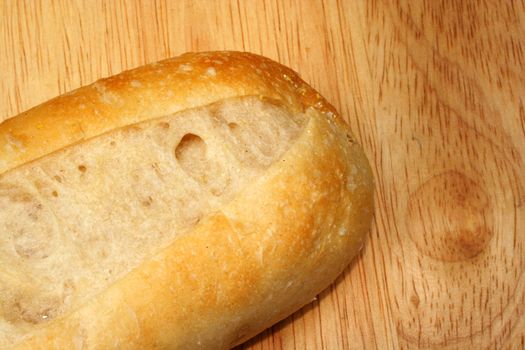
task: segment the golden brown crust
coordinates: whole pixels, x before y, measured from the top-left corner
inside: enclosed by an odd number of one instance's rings
[[[208,53],[190,53],[124,72],[115,76],[103,79],[46,102],[0,124],[0,174],[8,170],[67,146],[96,136],[108,131],[138,122],[171,114],[183,110],[202,106],[231,97],[244,96],[259,96],[278,100],[292,109],[303,109],[308,106],[314,106],[321,110],[336,112],[331,105],[291,70],[269,59],[254,54],[237,52],[210,52]]]
[[[308,302],[334,280],[360,248],[372,216],[372,178],[368,163],[360,147],[351,140],[348,127],[325,100],[291,71],[267,59],[249,53],[218,53],[190,54],[123,73],[53,100],[0,125],[0,143],[10,151],[1,154],[0,173],[69,145],[125,125],[236,96],[253,95],[281,101],[290,111],[301,109],[309,115],[309,122],[293,146],[256,181],[238,194],[234,200],[200,222],[191,232],[178,238],[170,245],[81,307],[40,326],[17,345],[17,349],[114,349],[173,348],[177,349],[210,348],[225,349],[243,341],[290,314]]]

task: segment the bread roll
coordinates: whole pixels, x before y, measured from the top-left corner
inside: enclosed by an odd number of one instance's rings
[[[299,309],[334,281],[360,249],[371,221],[373,183],[369,164],[344,121],[328,103],[292,71],[264,57],[236,52],[191,53],[125,72],[60,96],[0,124],[0,348],[38,349],[228,349],[244,341]]]

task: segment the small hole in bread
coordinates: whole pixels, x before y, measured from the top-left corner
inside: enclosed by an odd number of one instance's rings
[[[152,206],[151,205],[153,202],[153,198],[150,196],[149,196],[143,200],[142,201],[142,205],[146,207]]]
[[[228,126],[231,131],[233,131],[237,129],[238,129],[239,125],[236,123],[230,122],[232,123],[228,123]]]
[[[84,173],[88,170],[87,169],[85,165],[79,165],[78,168],[79,171],[83,173]]]
[[[54,197],[58,197],[58,192],[56,191],[52,191],[52,196]]]
[[[207,155],[207,146],[204,140],[200,137],[191,133],[187,133],[181,140],[175,149],[175,155],[181,168],[194,180],[201,186],[209,190],[212,195],[217,196],[221,196],[231,185],[231,180],[223,164],[224,159]]]
[[[202,138],[189,132],[188,134],[184,135],[175,149],[175,154],[176,158],[183,170],[199,183],[203,184],[207,184],[207,169],[209,166],[206,156],[206,144]]]
[[[192,166],[192,164],[199,160],[204,160],[206,152],[206,144],[202,138],[194,134],[189,133],[183,136],[183,137],[175,149],[175,153],[176,157],[179,162],[184,167]]]
[[[170,124],[167,122],[162,122],[158,124],[159,127],[164,130],[168,130],[170,128]]]

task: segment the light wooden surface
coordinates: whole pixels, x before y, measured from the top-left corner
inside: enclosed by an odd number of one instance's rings
[[[371,160],[377,181],[376,214],[370,240],[359,257],[338,281],[309,305],[243,346],[247,349],[455,348],[525,348],[525,68],[525,3],[521,1],[389,1],[385,0],[333,1],[76,1],[32,1],[4,0],[0,2],[0,121],[61,93],[114,73],[188,51],[220,49],[246,50],[266,55],[295,69],[334,104],[349,121]]]

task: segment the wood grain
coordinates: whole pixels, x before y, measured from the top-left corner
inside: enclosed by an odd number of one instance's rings
[[[372,162],[377,183],[375,219],[370,239],[362,253],[330,288],[307,306],[239,348],[250,349],[332,349],[525,348],[525,164],[525,1],[411,1],[407,0],[311,1],[82,1],[78,0],[32,1],[3,0],[0,4],[0,121],[59,94],[113,73],[189,51],[224,49],[247,50],[268,56],[293,68],[332,102],[350,123]]]

